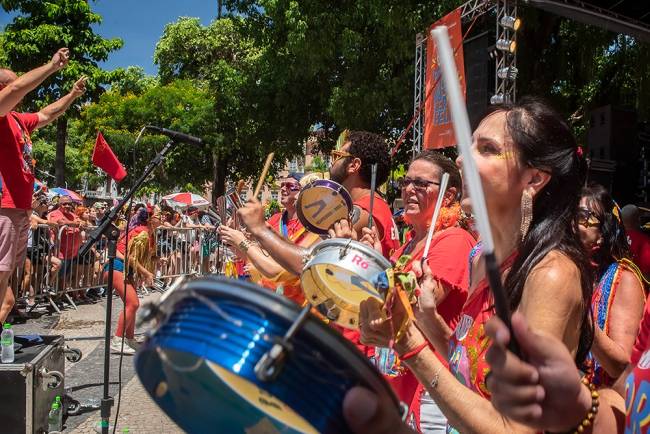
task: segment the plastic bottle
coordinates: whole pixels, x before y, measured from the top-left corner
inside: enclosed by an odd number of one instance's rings
[[[61,428],[59,425],[59,416],[60,410],[58,402],[53,402],[51,408],[51,409],[48,415],[48,432],[51,433],[56,432],[60,432]]]
[[[55,398],[55,403],[59,404],[58,421],[59,430],[61,431],[63,426],[63,418],[64,408],[62,403],[61,398],[58,394]]]
[[[10,323],[4,323],[2,332],[0,335],[1,347],[1,354],[0,361],[3,363],[14,363],[14,334]]]

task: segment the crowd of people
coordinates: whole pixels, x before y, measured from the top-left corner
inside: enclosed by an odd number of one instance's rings
[[[385,137],[366,131],[344,131],[331,155],[329,178],[345,188],[357,213],[330,226],[328,237],[357,239],[415,278],[418,289],[410,307],[395,302],[389,307],[373,297],[361,303],[357,331],[330,323],[333,329],[352,342],[379,370],[409,411],[404,419],[389,402],[381,402],[368,390],[353,387],[345,399],[343,413],[354,432],[494,433],[509,432],[648,432],[647,397],[650,374],[650,305],[647,294],[650,271],[650,238],[641,230],[639,208],[631,204],[620,208],[606,188],[588,181],[587,161],[564,119],[544,101],[536,98],[523,98],[517,103],[493,107],[474,130],[472,152],[484,191],[495,254],[512,319],[512,330],[498,319],[472,211],[472,201],[463,182],[462,157],[454,161],[431,149],[414,156],[399,184],[407,235],[402,238],[385,197],[370,186],[386,184],[391,168],[390,153]],[[282,211],[266,219],[263,205],[254,197],[241,206],[230,222],[190,207],[182,214],[152,206],[137,206],[121,231],[113,277],[116,292],[126,303],[111,345],[115,351],[131,354],[139,345],[134,335],[138,282],[151,285],[161,264],[180,274],[190,273],[182,259],[188,256],[206,273],[224,271],[224,263],[201,260],[219,254],[220,238],[237,260],[230,276],[250,280],[304,307],[306,303],[300,277],[311,249],[326,237],[310,232],[298,217],[297,201],[301,191],[315,179],[313,175],[292,174],[279,182]],[[62,49],[43,67],[18,77],[0,70],[0,146],[9,156],[0,163],[3,185],[0,215],[0,322],[6,319],[14,302],[14,294],[7,290],[9,276],[25,257],[25,250],[41,252],[42,237],[29,228],[46,225],[59,231],[58,252],[44,248],[37,261],[47,261],[52,275],[74,269],[78,280],[107,279],[108,267],[95,251],[88,257],[77,256],[84,230],[96,224],[106,210],[102,205],[85,208],[62,196],[54,206],[32,192],[34,182],[29,154],[29,131],[55,119],[83,90],[83,79],[44,119],[38,114],[16,115],[11,111],[24,95],[67,63],[67,50]],[[30,299],[33,282],[45,279],[42,272],[27,271],[21,288]],[[425,246],[431,225],[435,231],[425,257]],[[185,229],[170,236],[160,235],[161,229]],[[445,191],[440,192],[442,174],[450,175]],[[518,342],[519,352],[508,345],[513,338]],[[431,221],[437,205],[440,209],[437,221]],[[23,270],[38,269],[27,261]]]

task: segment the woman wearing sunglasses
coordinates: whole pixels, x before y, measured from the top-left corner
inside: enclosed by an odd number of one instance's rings
[[[468,256],[475,243],[474,238],[466,231],[458,226],[461,213],[459,200],[462,189],[460,172],[452,160],[435,151],[426,150],[413,158],[404,177],[399,182],[404,209],[404,219],[411,229],[407,236],[407,242],[391,255],[391,262],[395,263],[405,254],[411,258],[404,264],[404,271],[410,271],[417,262],[416,271],[423,256],[427,237],[439,193],[440,180],[444,172],[449,174],[449,182],[443,197],[439,216],[437,220],[426,262],[433,273],[435,283],[426,294],[422,294],[414,313],[425,334],[438,328],[431,321],[441,317],[445,328],[453,329],[458,321],[462,307],[467,297],[469,278]],[[407,369],[400,369],[378,361],[393,360],[393,357],[381,357],[389,350],[380,348],[374,358],[375,363],[385,375],[403,402],[410,403],[410,413],[414,426],[418,426],[423,433],[445,433],[447,420],[435,403],[419,384],[414,375]],[[365,229],[363,241],[374,244],[376,232]],[[446,362],[446,357],[439,357],[442,362]]]
[[[593,345],[584,369],[592,383],[599,387],[611,386],[624,370],[629,360],[642,315],[645,296],[642,282],[638,270],[630,260],[629,248],[617,205],[605,188],[596,183],[583,188],[577,220],[580,238],[590,260],[594,276],[594,291],[592,301],[593,318],[596,326]]]

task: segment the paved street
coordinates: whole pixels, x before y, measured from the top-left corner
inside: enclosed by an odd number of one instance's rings
[[[38,333],[43,334],[61,334],[65,336],[67,345],[82,350],[83,356],[79,362],[73,363],[66,361],[65,386],[71,396],[83,404],[91,404],[90,400],[98,400],[102,397],[103,363],[103,339],[73,340],[74,338],[101,337],[104,331],[105,299],[98,303],[79,305],[77,311],[69,307],[60,314],[47,314],[23,324],[14,325],[16,334]],[[142,387],[135,373],[132,356],[124,356],[122,367],[122,397],[117,425],[117,433],[128,427],[128,433],[154,433],[161,434],[182,432],[157,406]],[[64,433],[95,433],[94,428],[99,420],[99,409],[84,408],[81,414],[68,417],[64,424]],[[111,424],[113,423],[117,408],[119,355],[111,355],[110,392],[115,399],[115,404],[111,411]],[[120,299],[113,297],[113,325],[117,324],[117,318],[121,311],[122,303]],[[151,294],[140,300],[141,304],[158,298],[160,294]]]

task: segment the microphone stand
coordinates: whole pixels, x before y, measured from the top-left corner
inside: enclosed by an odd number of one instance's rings
[[[102,434],[109,434],[109,429],[111,408],[113,404],[113,399],[109,394],[110,354],[110,347],[112,312],[113,280],[114,263],[117,251],[117,241],[119,237],[119,230],[114,223],[119,212],[137,191],[153,170],[161,164],[165,156],[176,143],[172,138],[146,167],[143,173],[134,183],[122,200],[106,214],[96,228],[89,234],[87,239],[80,248],[78,255],[81,257],[89,252],[90,248],[104,235],[108,238],[108,273],[106,293],[107,297],[105,324],[104,349],[103,390],[103,396],[101,400],[100,413]]]

